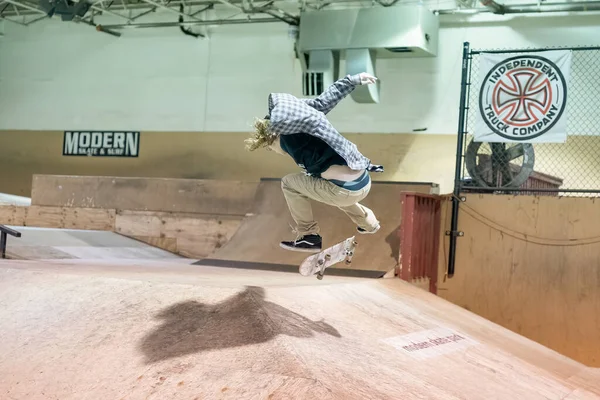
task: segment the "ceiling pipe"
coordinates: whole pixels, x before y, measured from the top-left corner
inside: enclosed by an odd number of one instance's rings
[[[45,11],[38,8],[33,7],[27,4],[19,2],[20,1],[10,0],[3,0],[3,2],[15,5],[19,7],[21,7],[37,13],[46,15],[47,14]]]
[[[179,26],[179,27],[182,33],[186,35],[191,36],[195,38],[199,38],[200,37],[204,38],[206,36],[203,34],[194,32],[187,28],[182,25]],[[180,5],[179,9],[180,13],[183,13],[184,9],[183,1]],[[179,22],[182,23],[184,22],[183,16],[181,14],[178,19]]]
[[[189,18],[198,21],[202,21],[196,17],[193,16],[163,5],[152,0],[142,0],[142,1],[151,5],[157,8],[159,8],[169,12],[177,14],[180,16]]]
[[[495,14],[504,14],[505,12],[506,7],[503,5],[498,3],[494,0],[480,0],[480,3],[485,7]]]
[[[263,10],[259,12],[264,13],[272,16],[290,25],[297,26],[299,25],[299,18],[285,12],[276,8],[272,10]]]
[[[474,14],[487,13],[491,12],[495,14],[518,14],[539,13],[562,12],[583,12],[600,11],[600,1],[595,1],[591,2],[567,3],[547,3],[542,5],[534,4],[526,4],[515,6],[497,5],[501,6],[501,10],[488,5],[484,8],[463,9],[449,10],[434,10],[433,12],[437,13],[440,15],[449,15]],[[499,11],[494,12],[495,9]]]
[[[539,4],[538,3],[521,5],[509,6],[500,4],[493,0],[478,0],[486,7],[476,8],[465,8],[432,10],[432,12],[442,15],[467,15],[484,13],[505,14],[518,14],[535,13],[558,12],[585,12],[600,11],[600,1],[566,3],[568,2]],[[151,4],[143,0],[139,3],[123,5],[122,3],[114,3],[107,7],[98,7],[98,11],[100,11],[127,19],[127,17],[121,14],[114,13],[114,11],[147,10]],[[185,6],[204,6],[219,3],[224,3],[233,7],[242,8],[238,5],[243,3],[243,0],[187,0]],[[33,12],[38,13],[44,13],[43,11],[27,5],[16,0],[0,0],[0,3],[9,3],[26,8],[28,11],[21,11],[21,15],[31,15]],[[330,0],[326,3],[310,0],[303,4],[308,7],[316,4],[320,10],[328,5],[354,2],[357,0]],[[396,2],[396,0],[374,0],[383,6],[390,6]],[[170,9],[171,12],[179,13],[171,8],[152,1],[156,5],[155,8]],[[20,16],[7,8],[2,16]]]
[[[255,19],[239,19],[229,20],[225,19],[215,20],[193,21],[179,23],[181,22],[166,22],[144,23],[122,24],[97,25],[97,29],[100,31],[115,29],[153,28],[172,27],[196,25],[229,25],[255,23],[261,23],[282,22],[277,18],[257,18]]]

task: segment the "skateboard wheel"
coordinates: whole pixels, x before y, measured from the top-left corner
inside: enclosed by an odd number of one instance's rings
[[[323,275],[322,274],[318,274],[317,277],[320,281],[321,280],[323,279]]]
[[[351,260],[346,260],[345,263],[347,264],[351,264]]]
[[[358,243],[359,242],[355,241],[353,243],[354,246],[358,245]]]
[[[326,260],[330,260],[331,259],[331,255],[327,254],[326,253],[325,258]]]

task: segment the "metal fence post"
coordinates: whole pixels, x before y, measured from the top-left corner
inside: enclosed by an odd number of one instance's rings
[[[461,181],[462,157],[464,141],[465,125],[466,96],[468,71],[470,66],[469,57],[470,46],[469,42],[464,42],[463,47],[462,65],[461,86],[460,102],[456,153],[454,187],[452,201],[452,207],[449,249],[448,272],[450,278],[454,273],[455,268],[456,246],[457,231],[459,204],[459,198],[461,187]]]

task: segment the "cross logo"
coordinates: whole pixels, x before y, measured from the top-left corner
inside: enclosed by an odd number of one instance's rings
[[[542,135],[552,128],[560,118],[565,108],[567,89],[565,78],[559,68],[549,60],[543,57],[531,55],[523,55],[506,59],[491,68],[481,85],[479,100],[479,106],[482,117],[488,127],[497,134],[512,141],[519,141],[531,139]]]
[[[516,126],[528,126],[537,122],[548,113],[551,103],[552,93],[549,79],[539,71],[531,68],[521,68],[510,71],[506,74],[503,79],[499,80],[494,88],[492,104],[497,115],[503,115],[503,121]]]

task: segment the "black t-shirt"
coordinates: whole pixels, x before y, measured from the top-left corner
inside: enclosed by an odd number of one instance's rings
[[[331,165],[347,165],[346,161],[325,142],[317,137],[303,133],[297,133],[299,134],[283,135],[280,136],[280,144],[283,150],[290,155],[299,166],[312,176],[320,177],[320,174],[327,170]]]

